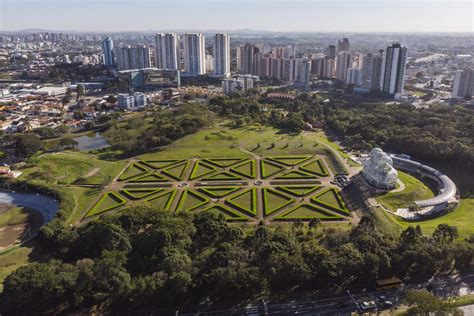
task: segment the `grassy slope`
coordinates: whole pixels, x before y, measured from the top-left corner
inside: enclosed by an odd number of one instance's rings
[[[29,218],[29,214],[30,214],[26,208],[20,207],[12,207],[9,211],[0,214],[0,227],[3,227],[12,225],[21,224],[27,222]]]
[[[434,193],[422,182],[414,177],[404,172],[398,171],[400,180],[405,184],[405,190],[398,192],[391,192],[377,197],[376,200],[380,203],[385,207],[393,211],[399,208],[408,207],[408,203],[407,202],[426,199],[433,197]]]

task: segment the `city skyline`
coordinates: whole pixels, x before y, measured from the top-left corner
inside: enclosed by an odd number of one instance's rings
[[[245,29],[281,32],[437,32],[473,32],[473,23],[474,7],[470,1],[457,0],[453,1],[443,0],[432,2],[426,0],[406,1],[385,0],[381,1],[370,0],[366,1],[341,0],[333,1],[319,0],[275,1],[269,2],[261,0],[253,1],[245,0],[235,3],[223,0],[209,0],[199,1],[181,0],[177,1],[165,0],[154,1],[140,0],[133,2],[123,0],[81,1],[73,0],[68,2],[67,8],[60,0],[39,1],[35,0],[1,0],[0,5],[1,16],[0,23],[0,31],[17,31],[27,29],[45,29],[55,31],[106,32],[186,30],[193,29],[197,31],[210,30],[220,30],[224,31]],[[402,23],[387,23],[387,16],[398,16],[402,18]],[[124,26],[122,18],[125,14],[129,17],[138,16],[131,24]],[[205,18],[212,13],[213,19]],[[193,10],[183,10],[190,6]]]

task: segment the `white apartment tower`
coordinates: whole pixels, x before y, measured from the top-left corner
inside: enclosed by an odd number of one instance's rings
[[[397,98],[403,93],[404,77],[406,65],[407,52],[406,48],[401,46],[398,42],[387,48],[384,54],[380,83],[380,93],[391,95]]]
[[[214,63],[214,69],[213,74],[217,76],[228,77],[230,76],[230,37],[226,34],[218,33],[214,35],[213,51]]]
[[[474,70],[466,69],[464,70],[457,70],[455,74],[452,93],[452,98],[459,99],[471,99],[474,91]]]
[[[179,66],[178,57],[178,35],[174,33],[158,33],[155,37],[155,64],[156,68],[170,70],[177,70]]]
[[[205,57],[205,38],[203,34],[199,33],[187,33],[184,37],[184,52],[185,66],[185,70],[188,75],[202,75],[206,73]]]
[[[117,66],[119,70],[126,70],[135,69],[150,68],[151,66],[150,49],[145,46],[138,46],[136,47],[126,46],[124,47],[120,47],[117,51]]]
[[[350,53],[346,51],[342,51],[337,54],[336,65],[336,78],[342,81],[346,81],[347,75],[347,71],[352,65],[352,58],[351,53]]]
[[[369,53],[363,57],[362,67],[361,72],[362,70],[361,79],[361,87],[370,91],[376,91],[380,90],[381,69],[383,60],[382,54],[384,53],[382,49],[379,54],[374,55]]]

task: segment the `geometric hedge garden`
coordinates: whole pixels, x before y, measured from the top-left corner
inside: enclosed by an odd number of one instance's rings
[[[131,162],[110,186],[114,188],[99,197],[85,215],[86,219],[112,210],[121,211],[126,204],[147,203],[155,208],[172,212],[208,212],[221,215],[227,220],[233,222],[257,221],[261,219],[283,222],[298,220],[306,221],[317,218],[323,221],[346,221],[351,214],[343,200],[337,187],[330,185],[329,182],[332,172],[327,166],[323,157],[307,155],[280,156],[261,158],[213,158],[186,160],[178,159],[169,159],[138,161]]]

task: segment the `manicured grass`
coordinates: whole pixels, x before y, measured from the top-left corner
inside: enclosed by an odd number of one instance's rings
[[[263,178],[267,178],[272,176],[281,171],[285,169],[285,167],[279,165],[266,160],[260,160],[261,168],[261,177]]]
[[[231,168],[231,171],[240,175],[248,178],[253,179],[256,177],[256,164],[255,160],[250,160],[238,164]]]
[[[330,188],[312,197],[311,201],[319,205],[341,214],[345,216],[351,216],[350,212],[347,208],[341,196],[337,190],[333,188]]]
[[[130,188],[126,189],[123,189],[120,193],[130,200],[138,200],[163,191],[164,190],[159,188],[155,189],[137,189]]]
[[[147,174],[134,178],[128,182],[133,183],[144,183],[163,182],[169,182],[169,179],[166,178],[160,175],[155,173],[150,173],[152,174]]]
[[[226,220],[229,221],[246,221],[249,219],[248,218],[237,212],[227,207],[220,205],[215,205],[211,206],[203,211],[208,212],[217,215],[223,215]]]
[[[284,194],[269,188],[263,188],[262,191],[263,201],[264,215],[267,216],[277,211],[294,202],[294,199]]]
[[[188,162],[181,163],[168,168],[162,170],[161,172],[165,175],[170,177],[178,181],[180,181],[184,180],[184,177],[186,173],[186,171],[190,163],[187,161]]]
[[[405,184],[405,190],[398,192],[390,192],[380,196],[376,197],[376,200],[385,207],[390,210],[395,211],[399,208],[407,208],[412,201],[427,199],[433,197],[434,193],[422,182],[413,176],[404,172],[398,171],[399,177],[401,181]]]
[[[172,190],[170,191],[162,192],[158,195],[150,198],[146,200],[146,201],[156,209],[158,210],[169,211],[170,209],[177,192],[176,190]]]
[[[302,197],[307,195],[319,189],[321,187],[319,186],[307,186],[303,185],[305,186],[280,186],[275,188],[277,189],[295,196]]]
[[[226,171],[222,171],[209,177],[207,177],[201,180],[212,181],[220,181],[237,180],[241,180],[242,178],[232,173]]]
[[[226,203],[236,208],[241,211],[246,212],[253,215],[256,215],[257,209],[257,194],[255,188],[250,188],[242,192],[237,193],[237,194],[232,196],[226,200]]]
[[[315,174],[319,176],[324,177],[329,175],[328,172],[324,166],[323,161],[322,163],[321,159],[318,159],[302,166],[298,169]]]
[[[131,163],[125,171],[120,175],[119,180],[121,181],[125,181],[138,176],[141,175],[145,175],[145,174],[147,171],[147,169],[141,165],[137,163]]]
[[[144,161],[140,161],[141,164],[145,165],[150,168],[155,169],[161,169],[178,163],[179,162],[183,162],[183,160],[173,159],[164,159],[160,160],[154,160]]]
[[[220,198],[230,194],[242,188],[240,187],[203,187],[198,190],[212,197],[216,198]]]
[[[109,211],[125,204],[126,200],[114,192],[108,192],[101,197],[94,206],[86,215],[86,217],[90,217],[104,212]]]
[[[203,162],[204,161],[197,161],[194,165],[189,180],[193,180],[200,177],[207,175],[217,170],[216,168]]]
[[[278,176],[274,179],[312,179],[316,178],[315,176],[306,172],[298,170],[293,170]]]
[[[289,157],[285,156],[287,157],[271,157],[267,158],[278,163],[285,164],[283,165],[290,166],[294,166],[307,160],[311,158],[311,156],[299,156]]]
[[[191,211],[196,209],[209,202],[209,199],[202,195],[194,191],[187,189],[188,190],[184,190],[182,194],[179,202],[177,208],[177,212],[184,211]]]
[[[309,204],[301,204],[293,209],[275,218],[277,220],[304,220],[302,221],[310,220],[314,218],[318,218],[323,221],[336,220],[340,220],[344,219],[340,216],[329,212],[316,207]]]
[[[240,158],[214,158],[210,159],[206,159],[204,160],[210,163],[219,167],[228,167],[236,164],[242,161],[244,159]]]

